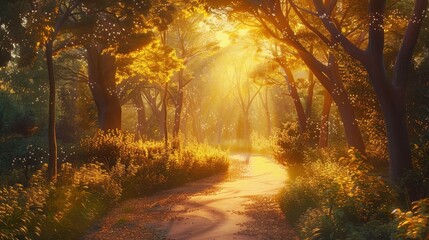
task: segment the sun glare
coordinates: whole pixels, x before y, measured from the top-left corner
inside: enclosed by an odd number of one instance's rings
[[[218,42],[220,47],[224,47],[228,46],[231,42],[229,35],[227,33],[220,31],[219,31],[215,33],[215,37]]]

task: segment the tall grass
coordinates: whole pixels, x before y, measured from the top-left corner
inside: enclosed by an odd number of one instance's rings
[[[57,182],[51,184],[45,180],[47,168],[45,164],[30,177],[29,186],[25,188],[21,185],[7,186],[0,188],[0,239],[78,239],[85,230],[111,206],[124,198],[147,195],[159,190],[179,185],[189,181],[213,175],[227,170],[229,165],[228,153],[203,145],[196,145],[186,146],[180,149],[166,149],[162,143],[152,142],[134,142],[131,136],[120,132],[99,132],[95,136],[86,138],[81,142],[81,160],[78,164],[64,163],[60,169]]]

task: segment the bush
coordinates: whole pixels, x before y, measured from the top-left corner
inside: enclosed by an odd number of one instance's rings
[[[414,148],[412,152],[413,161],[413,165],[414,169],[408,173],[406,177],[403,182],[403,186],[411,186],[413,191],[413,192],[408,193],[416,199],[421,199],[429,196],[429,141],[424,142],[423,140],[418,144],[414,144]]]
[[[92,157],[88,163],[84,163],[78,167],[68,163],[62,164],[57,181],[53,183],[49,183],[45,180],[47,165],[43,165],[41,169],[35,171],[30,180],[28,188],[18,185],[0,188],[0,239],[76,239],[102,214],[111,206],[122,198],[132,196],[143,195],[190,181],[215,174],[226,170],[229,164],[227,154],[217,149],[201,145],[194,145],[185,147],[176,151],[164,148],[163,143],[147,142],[133,142],[127,135],[120,133],[102,135],[100,132],[94,140],[88,138],[84,141],[85,151],[95,151],[84,153]],[[97,160],[106,160],[110,166],[97,162]],[[104,156],[102,149],[108,150]],[[114,156],[118,157],[115,162]]]
[[[286,218],[291,222],[296,224],[303,213],[305,213],[308,209],[313,208],[318,206],[317,197],[317,189],[313,189],[313,185],[309,185],[302,177],[299,177],[294,180],[293,184],[288,184],[285,188],[280,191],[279,196],[280,207],[284,213]]]
[[[342,157],[338,161],[326,160],[319,160],[315,162],[305,164],[305,174],[295,180],[280,193],[280,203],[286,217],[299,228],[300,234],[306,239],[390,239],[388,234],[390,212],[395,195],[381,177],[374,175],[372,167],[364,162],[365,158],[358,155],[352,148],[346,157]],[[367,238],[364,237],[375,236]]]
[[[412,205],[411,211],[404,212],[399,209],[395,209],[393,212],[394,218],[394,224],[396,227],[395,233],[394,235],[396,239],[428,239],[429,235],[429,198],[425,198],[418,201],[413,202]]]
[[[228,157],[226,153],[217,149],[204,145],[190,145],[168,154],[164,151],[160,151],[159,146],[163,146],[162,144],[158,145],[152,143],[145,150],[147,159],[135,166],[135,162],[127,167],[133,169],[128,176],[123,178],[125,180],[124,184],[126,186],[126,196],[135,196],[150,193],[156,190],[163,189],[179,185],[184,183],[190,181],[213,175],[220,172],[226,171],[229,165]],[[144,186],[142,183],[146,183]]]
[[[106,132],[99,130],[95,135],[91,137],[89,136],[82,139],[81,144],[81,157],[87,161],[92,162],[97,162],[102,163],[105,167],[109,169],[115,165],[118,161],[122,161],[123,163],[127,163],[134,159],[140,159],[145,157],[138,155],[142,153],[145,153],[144,149],[139,148],[138,144],[134,140],[134,135],[125,133],[115,130],[110,130]],[[144,147],[142,144],[140,147]]]
[[[253,131],[251,135],[252,152],[264,154],[271,153],[274,148],[274,138],[270,138],[264,137],[265,136],[259,134],[255,131]]]
[[[284,124],[282,129],[276,132],[276,136],[275,137],[276,141],[273,147],[273,156],[280,164],[285,165],[292,165],[299,164],[303,163],[304,154],[304,150],[308,141],[308,136],[305,134],[300,134],[298,123],[288,123]]]
[[[27,137],[32,135],[39,129],[36,125],[36,118],[33,112],[31,111],[32,110],[28,111],[23,115],[20,114],[16,116],[14,120],[11,125],[11,128],[12,132],[16,133],[21,134],[25,137]]]
[[[41,224],[43,215],[38,214],[41,209],[39,205],[33,205],[34,202],[31,197],[21,185],[18,184],[14,186],[5,187],[0,190],[0,239],[33,239],[39,237],[41,233]]]

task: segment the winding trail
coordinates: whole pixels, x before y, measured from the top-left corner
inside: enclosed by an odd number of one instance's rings
[[[229,173],[223,176],[216,176],[191,183],[175,189],[165,191],[150,197],[130,200],[124,202],[104,217],[88,234],[84,239],[179,239],[193,240],[216,239],[222,240],[235,239],[298,239],[285,220],[275,200],[275,195],[284,184],[286,180],[285,170],[268,158],[260,156],[232,155],[232,161]]]

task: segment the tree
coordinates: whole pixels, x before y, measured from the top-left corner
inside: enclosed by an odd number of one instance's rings
[[[125,54],[139,50],[150,43],[154,40],[154,33],[157,29],[163,31],[171,21],[173,12],[175,11],[174,6],[167,1],[150,1],[150,4],[144,2],[140,3],[135,1],[124,5],[117,3],[114,8],[110,7],[107,11],[97,15],[97,21],[99,24],[92,30],[97,34],[91,38],[91,40],[84,45],[87,50],[89,82],[98,111],[99,123],[101,130],[117,129],[121,129],[121,106],[120,101],[116,87],[116,70],[118,69],[116,54]]]
[[[246,61],[239,63],[235,63],[234,67],[227,75],[233,83],[234,95],[237,101],[241,111],[241,115],[239,119],[238,129],[240,130],[238,136],[244,140],[244,145],[247,151],[250,151],[251,144],[250,141],[251,130],[250,119],[250,113],[251,107],[254,101],[259,94],[263,86],[264,85],[259,85],[254,81],[252,81],[252,77],[254,78],[257,76],[252,75],[252,66],[250,61]]]
[[[349,97],[338,72],[338,67],[335,56],[331,53],[325,57],[326,61],[320,59],[310,51],[317,38],[308,34],[308,30],[302,28],[297,24],[301,16],[293,14],[292,7],[287,1],[273,0],[275,1],[266,1],[262,0],[258,1],[215,1],[205,0],[211,7],[227,7],[236,11],[244,12],[250,14],[258,21],[260,25],[269,35],[294,49],[296,53],[312,71],[318,80],[331,95],[338,108],[343,124],[347,141],[350,147],[355,147],[361,152],[365,152],[365,147],[359,127],[357,123],[353,108]],[[331,40],[324,38],[327,41],[331,43]],[[314,42],[310,44],[307,40]]]
[[[166,12],[171,11],[170,5],[163,3],[157,6],[153,0],[150,5],[146,2],[142,3],[132,1],[128,2],[108,1],[73,0],[56,1],[52,0],[26,1],[22,0],[14,2],[10,1],[5,2],[7,6],[20,6],[19,11],[8,17],[2,18],[3,25],[1,35],[3,40],[7,36],[5,41],[7,46],[2,49],[2,55],[11,48],[11,43],[21,43],[20,48],[28,47],[31,51],[26,54],[34,52],[41,47],[45,54],[50,89],[49,106],[49,176],[51,180],[55,180],[57,173],[57,166],[56,117],[55,113],[56,105],[56,85],[54,73],[53,56],[62,50],[72,47],[83,45],[101,36],[108,31],[116,28],[111,25],[109,29],[102,25],[110,17],[126,24],[123,26],[137,27],[147,26],[144,18],[148,10],[154,5],[158,8],[154,10],[160,17],[155,22],[159,25],[165,24],[169,18]],[[141,44],[141,33],[134,35],[128,34],[129,41],[122,45],[120,51],[129,51],[135,48],[136,42]],[[20,36],[23,28],[29,37],[21,41],[16,41],[16,36]],[[105,39],[108,44],[113,43],[120,38],[113,37]],[[118,31],[135,33],[124,27]],[[22,17],[26,20],[24,25],[22,19],[17,20],[16,16]],[[117,30],[106,34],[119,35]],[[99,65],[91,63],[91,67]],[[142,21],[133,21],[137,18]],[[106,85],[107,89],[111,85]]]
[[[166,44],[176,49],[178,57],[182,59],[185,67],[179,70],[173,79],[175,81],[174,88],[175,86],[176,97],[174,100],[175,109],[173,131],[173,138],[177,138],[180,131],[180,128],[185,97],[185,87],[195,79],[192,70],[186,66],[191,66],[195,61],[211,55],[218,47],[216,41],[212,39],[203,36],[213,29],[207,24],[201,24],[206,17],[204,13],[203,9],[193,7],[190,11],[187,6],[183,6],[185,9],[179,12],[173,22],[170,26],[168,32],[168,37],[166,40]]]
[[[104,9],[108,6],[107,5],[81,0],[72,0],[61,2],[47,0],[45,1],[33,2],[31,14],[28,15],[29,26],[29,30],[33,32],[39,32],[44,33],[40,39],[40,45],[44,47],[48,74],[49,84],[49,132],[48,136],[49,140],[49,158],[48,171],[50,180],[56,180],[58,164],[57,159],[56,119],[56,83],[54,71],[53,55],[68,47],[72,47],[82,43],[78,41],[74,42],[69,39],[70,35],[69,31],[76,27],[80,27],[84,24],[90,23],[95,24],[92,18],[94,13]],[[83,38],[85,34],[88,34],[88,30],[84,30],[83,33],[77,31],[75,35]]]
[[[183,67],[182,60],[177,57],[175,49],[160,43],[159,39],[141,49],[141,50],[132,52],[128,54],[120,54],[118,60],[118,64],[117,81],[119,82],[118,91],[121,102],[123,104],[132,99],[136,105],[139,122],[137,124],[141,131],[145,125],[144,108],[143,101],[141,101],[142,93],[146,92],[146,99],[154,114],[159,121],[161,121],[159,110],[156,103],[156,97],[154,98],[148,93],[147,89],[151,88],[156,91],[162,89],[162,87],[165,83],[169,82],[175,71],[180,71]],[[164,129],[163,125],[160,129]]]
[[[6,47],[2,49],[2,55],[8,55],[12,48],[12,44],[18,44],[21,49],[29,49],[30,57],[25,56],[24,59],[31,59],[31,56],[34,56],[38,46],[44,46],[47,65],[48,76],[50,88],[49,93],[49,132],[48,136],[49,140],[49,176],[51,180],[55,180],[57,173],[57,149],[55,127],[55,86],[52,55],[53,55],[53,42],[58,34],[59,29],[62,27],[68,14],[76,8],[74,4],[65,8],[61,15],[59,8],[58,9],[52,1],[45,1],[30,2],[22,1],[17,1],[13,3],[9,1],[4,2],[3,9],[10,7],[15,10],[9,14],[2,15],[3,27],[1,27],[2,31],[2,46],[6,40]],[[16,18],[23,15],[26,20],[26,25],[22,24],[22,20]],[[28,41],[15,39],[17,35],[31,40]],[[6,61],[11,59],[7,56]],[[53,15],[59,14],[57,18]]]
[[[414,1],[413,9],[407,25],[403,33],[403,38],[395,57],[395,62],[391,71],[391,75],[388,74],[388,67],[385,63],[386,54],[384,50],[385,42],[385,17],[387,9],[386,2],[388,1],[372,0],[366,5],[370,13],[367,18],[368,24],[365,33],[368,37],[366,48],[362,49],[359,45],[352,42],[348,37],[347,32],[343,32],[342,27],[335,15],[335,11],[339,11],[341,2],[313,0],[314,9],[332,39],[335,39],[335,44],[340,44],[346,53],[356,59],[365,67],[381,108],[386,126],[386,133],[388,141],[388,147],[390,167],[390,175],[391,179],[394,183],[398,184],[407,171],[412,170],[411,151],[407,129],[405,98],[408,79],[411,69],[414,49],[417,43],[422,24],[427,11],[428,0],[418,0]],[[315,33],[322,37],[323,35],[315,29],[311,28]],[[311,23],[305,22],[306,27],[312,27]]]

